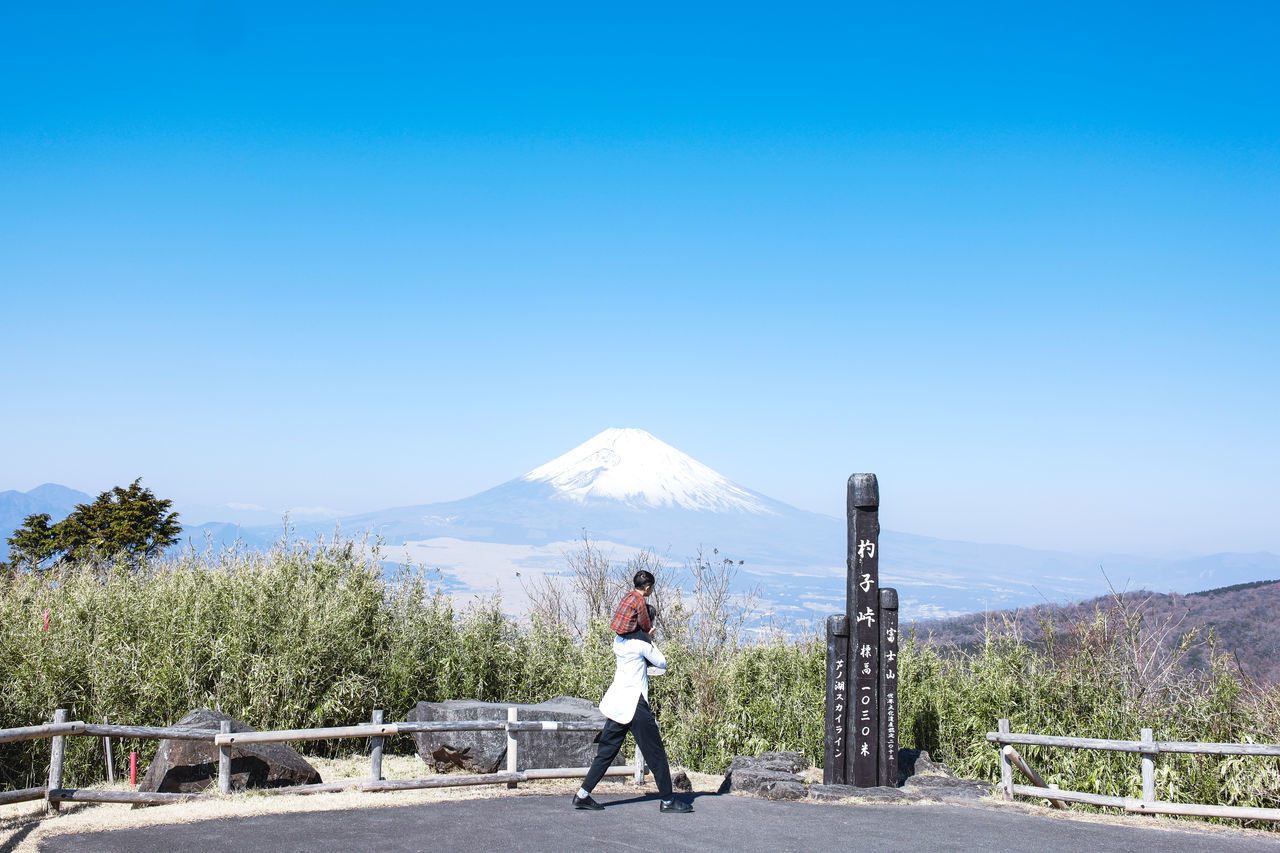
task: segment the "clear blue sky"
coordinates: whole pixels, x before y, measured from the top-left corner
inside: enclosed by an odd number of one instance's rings
[[[547,6],[176,3],[5,6],[0,13],[0,278],[3,295],[5,417],[0,422],[0,490],[54,481],[93,493],[136,478],[177,502],[323,506],[355,511],[462,497],[526,471],[609,426],[642,427],[746,486],[805,508],[839,515],[849,472],[880,474],[886,527],[938,536],[1061,548],[1159,553],[1279,550],[1280,12],[1274,3],[927,4]]]

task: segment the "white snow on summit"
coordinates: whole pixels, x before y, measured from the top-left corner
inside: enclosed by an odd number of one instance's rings
[[[565,454],[525,474],[522,480],[549,483],[562,495],[581,502],[590,499],[610,499],[641,506],[682,508],[709,511],[741,511],[764,514],[773,514],[754,494],[734,484],[718,473],[643,430],[610,428]]]

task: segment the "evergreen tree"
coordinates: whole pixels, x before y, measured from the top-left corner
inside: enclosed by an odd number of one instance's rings
[[[11,547],[10,568],[15,569],[38,569],[90,560],[105,560],[120,557],[132,562],[154,555],[177,542],[181,532],[177,513],[169,511],[172,501],[158,498],[148,489],[141,486],[139,477],[127,489],[119,486],[100,494],[91,504],[78,504],[66,519],[50,526],[49,514],[30,515],[7,541]]]
[[[50,523],[51,517],[48,513],[28,515],[23,524],[7,540],[10,547],[10,558],[8,566],[15,570],[25,569],[36,570],[51,559],[57,549],[54,530]]]

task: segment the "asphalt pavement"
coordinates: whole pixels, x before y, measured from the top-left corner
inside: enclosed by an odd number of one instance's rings
[[[439,802],[413,806],[259,816],[54,837],[39,846],[49,853],[141,853],[187,851],[205,853],[361,851],[384,853],[487,853],[494,850],[545,851],[623,851],[641,853],[678,853],[726,849],[737,853],[844,850],[892,853],[904,851],[1051,851],[1244,853],[1250,851],[1280,852],[1280,843],[1256,836],[1199,830],[1179,831],[1115,825],[1027,814],[1014,809],[919,805],[851,805],[769,801],[739,796],[706,794],[686,795],[696,810],[689,815],[660,813],[656,797],[598,797],[606,808],[598,813],[573,809],[567,794]]]

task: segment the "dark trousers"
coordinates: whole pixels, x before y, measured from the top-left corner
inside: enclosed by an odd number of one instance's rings
[[[645,698],[640,696],[632,722],[624,725],[608,719],[599,737],[598,752],[582,786],[589,794],[603,777],[622,745],[628,730],[632,733],[653,775],[662,799],[669,800],[673,794],[668,758],[655,720]]]

